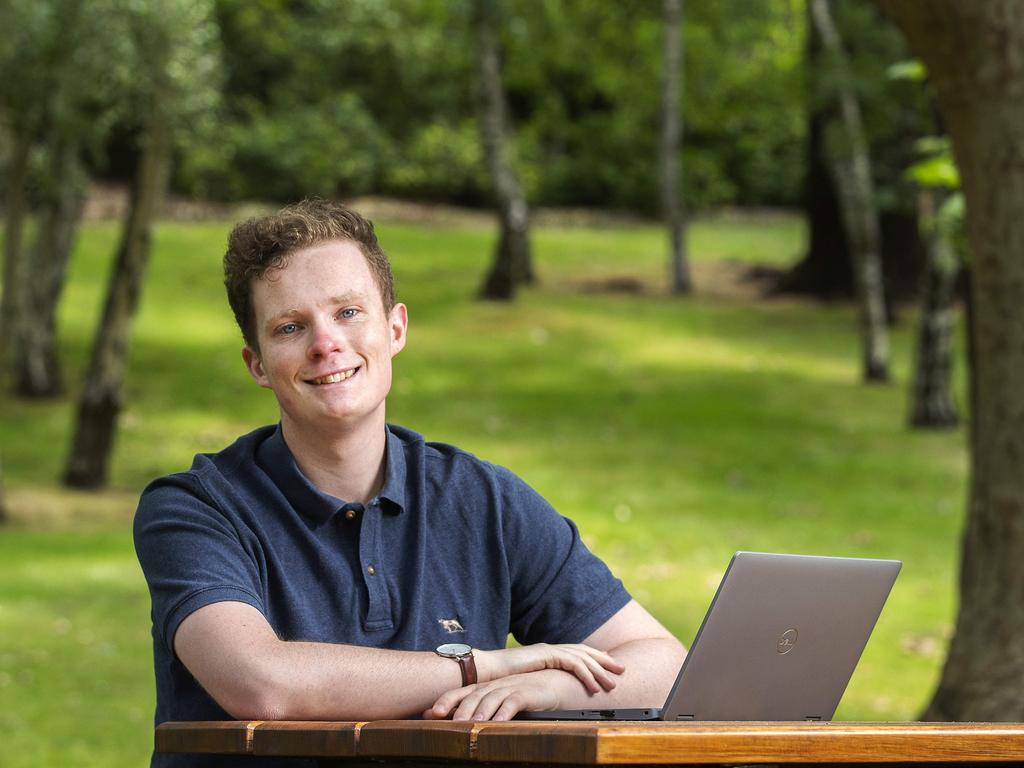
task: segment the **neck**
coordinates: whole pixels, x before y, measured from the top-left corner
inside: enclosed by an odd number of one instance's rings
[[[383,418],[373,419],[365,426],[347,429],[341,435],[336,431],[325,433],[297,427],[283,416],[282,430],[285,441],[299,468],[309,481],[321,491],[348,502],[367,503],[379,493],[384,481],[386,454],[386,433]]]

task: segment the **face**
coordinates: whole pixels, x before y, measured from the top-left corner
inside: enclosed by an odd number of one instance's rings
[[[331,241],[292,253],[283,269],[270,271],[253,284],[253,305],[260,351],[245,347],[242,355],[253,378],[262,386],[272,389],[279,402],[284,429],[295,433],[324,432],[366,424],[383,428],[385,401],[392,382],[392,359],[405,345],[407,321],[406,307],[400,303],[386,313],[376,283],[361,251],[351,241]]]

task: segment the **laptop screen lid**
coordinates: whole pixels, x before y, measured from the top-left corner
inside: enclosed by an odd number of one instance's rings
[[[830,720],[837,707],[901,567],[900,561],[744,552],[738,552],[733,556],[662,709],[609,709],[519,713],[522,719],[803,720]]]
[[[662,720],[829,720],[835,712],[900,569],[900,561],[744,552],[735,553],[663,709]]]

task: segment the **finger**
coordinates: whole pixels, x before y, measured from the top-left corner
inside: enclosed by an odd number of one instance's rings
[[[478,687],[462,698],[452,715],[452,720],[462,721],[474,719],[473,716],[477,709],[486,692],[482,687]]]
[[[475,721],[489,720],[503,707],[511,709],[514,715],[521,707],[521,696],[513,689],[503,686],[489,692],[481,698],[470,718]]]
[[[512,720],[518,713],[524,709],[523,702],[517,697],[510,696],[506,698],[490,718],[494,721],[505,721]]]
[[[604,668],[615,673],[620,673],[625,670],[625,666],[608,653],[584,644],[576,644],[573,647],[593,659]]]
[[[617,684],[615,677],[620,672],[613,672],[607,667],[603,665],[599,660],[588,654],[584,653],[581,657],[582,661],[588,668],[593,677],[604,690],[612,690]],[[625,669],[621,665],[616,666]]]
[[[559,665],[562,669],[575,675],[588,691],[595,694],[601,690],[601,686],[595,678],[594,672],[588,664],[585,657],[568,652],[564,657],[560,657],[559,661]],[[596,666],[596,663],[590,662]]]
[[[444,719],[449,717],[454,709],[455,709],[470,691],[472,687],[464,687],[445,692],[440,696],[428,711],[431,715],[426,719]]]

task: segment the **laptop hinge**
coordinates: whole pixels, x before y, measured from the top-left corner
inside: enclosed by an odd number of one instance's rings
[[[820,721],[823,719],[819,716],[806,716],[805,719],[807,721]]]
[[[690,714],[681,714],[676,717],[677,720],[691,720],[691,721],[695,719],[694,715]]]

